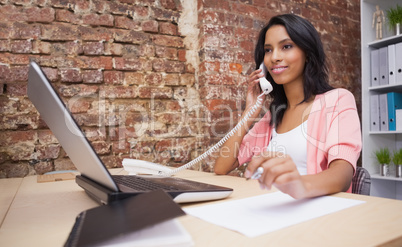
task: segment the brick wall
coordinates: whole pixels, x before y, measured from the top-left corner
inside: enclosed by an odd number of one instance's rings
[[[337,87],[344,87],[352,91],[360,106],[360,17],[358,0],[343,1],[297,0],[270,1],[260,0],[123,0],[116,1],[97,0],[0,0],[0,177],[14,177],[43,173],[54,170],[75,169],[66,154],[41,119],[26,95],[29,60],[37,61],[43,68],[47,76],[70,109],[79,124],[107,167],[120,167],[122,158],[129,157],[147,160],[171,166],[179,166],[196,157],[217,141],[235,125],[244,105],[245,83],[248,74],[254,69],[253,53],[256,37],[260,29],[272,15],[292,12],[308,18],[320,31],[329,60],[331,84]],[[212,170],[215,161],[211,158],[195,169]]]

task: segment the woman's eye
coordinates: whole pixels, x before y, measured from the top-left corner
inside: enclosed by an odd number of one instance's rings
[[[271,52],[271,49],[267,48],[264,49],[265,53],[267,53]]]
[[[284,44],[283,49],[288,49],[292,48],[292,45],[288,44],[289,45],[285,45]]]

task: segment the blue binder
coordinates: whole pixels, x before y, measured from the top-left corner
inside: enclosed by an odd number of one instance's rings
[[[389,93],[387,93],[388,109],[389,125],[389,130],[391,131],[395,131],[396,129],[396,124],[397,124],[395,120],[396,118],[396,109],[402,109],[402,95],[401,93],[391,92]],[[402,123],[398,123],[398,124],[402,124]]]

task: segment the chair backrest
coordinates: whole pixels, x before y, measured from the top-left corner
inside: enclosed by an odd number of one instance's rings
[[[356,173],[352,181],[352,193],[366,195],[370,195],[370,192],[371,178],[369,173],[365,168],[361,167],[356,167]]]

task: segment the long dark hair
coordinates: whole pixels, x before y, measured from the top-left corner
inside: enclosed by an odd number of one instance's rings
[[[334,88],[328,84],[328,68],[326,62],[326,57],[320,37],[317,31],[311,23],[303,18],[293,14],[285,14],[272,17],[269,22],[260,32],[255,51],[255,56],[256,69],[258,69],[260,64],[264,61],[265,52],[264,50],[265,38],[267,30],[274,25],[280,25],[284,26],[291,39],[306,55],[306,62],[303,74],[303,83],[304,99],[300,103],[304,102],[311,98],[311,96],[323,93]],[[273,100],[270,107],[270,111],[272,115],[271,125],[275,124],[276,125],[281,122],[287,105],[287,99],[284,90],[283,85],[277,85],[268,72],[267,79],[272,83],[273,89],[271,96]]]

